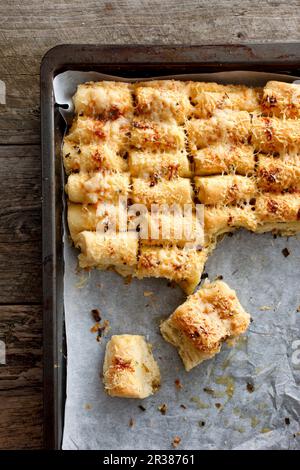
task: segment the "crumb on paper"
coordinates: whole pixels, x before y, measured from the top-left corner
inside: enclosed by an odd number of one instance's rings
[[[102,325],[100,322],[96,322],[90,329],[91,333],[95,333],[97,334],[96,339],[99,343],[100,342],[102,338],[108,331],[110,327],[109,322],[108,320],[104,320]]]
[[[286,425],[290,425],[290,420],[287,416],[285,419],[285,423]]]
[[[272,310],[272,307],[270,306],[263,306],[259,307],[259,310],[262,311],[268,311]]]
[[[183,386],[180,380],[181,379],[175,379],[175,383],[174,381],[176,389],[179,390],[183,388]]]
[[[288,257],[290,254],[290,250],[289,252],[288,248],[284,248],[282,251],[282,253],[284,257]]]
[[[147,297],[155,295],[154,294],[154,292],[152,291],[144,291],[144,297]]]
[[[198,423],[200,427],[204,427],[206,423],[204,422],[206,421],[200,420]]]
[[[254,384],[249,382],[247,382],[247,387],[246,385],[247,390],[249,393],[253,393],[255,389]]]
[[[130,418],[129,423],[129,427],[134,427],[135,423],[135,420],[132,418]]]
[[[181,404],[180,407],[185,410],[186,408],[187,410],[187,406],[183,404]]]
[[[177,448],[181,442],[181,438],[179,436],[175,436],[172,442],[172,446],[175,448]]]
[[[158,407],[158,410],[162,413],[160,414],[165,415],[167,413],[167,409],[168,409],[167,405],[165,403],[161,405]]]
[[[206,387],[204,387],[203,390],[204,392],[210,395],[214,395],[215,392],[214,389]]]
[[[223,275],[218,275],[216,278],[216,280],[223,280]]]
[[[264,433],[268,433],[271,432],[271,429],[267,427],[263,427],[265,428],[262,428],[260,432],[264,434]]]
[[[217,409],[221,409],[222,408],[222,404],[218,402],[216,404],[215,402],[215,406]]]
[[[91,312],[92,318],[93,318],[95,322],[100,322],[101,320],[101,315],[99,309],[95,308],[96,309],[92,309]]]
[[[144,412],[146,411],[146,408],[142,405],[138,405],[139,409]]]
[[[88,403],[86,403],[84,407],[86,410],[91,410],[92,409],[92,405]]]
[[[300,305],[299,305],[296,310],[298,312],[300,312]]]

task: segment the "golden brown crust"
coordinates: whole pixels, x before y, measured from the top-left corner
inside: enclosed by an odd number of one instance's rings
[[[151,344],[146,343],[144,336],[134,335],[125,335],[113,335],[106,347],[105,360],[104,358],[103,372],[104,386],[107,393],[112,397],[135,398],[143,399],[151,395],[157,391],[160,385],[160,374],[158,366],[152,354]]]
[[[187,370],[189,370],[196,365],[219,352],[222,342],[229,338],[234,338],[245,332],[250,322],[250,318],[249,314],[245,312],[238,300],[235,292],[225,283],[221,281],[216,281],[212,283],[207,282],[194,294],[189,297],[186,302],[176,309],[174,313],[161,325],[161,332],[165,339],[173,344],[177,347]],[[183,337],[186,341],[180,341]]]
[[[242,175],[247,175],[249,176],[253,174],[255,165],[254,148],[248,145],[221,144],[217,144],[197,151],[193,153],[194,169],[195,176],[205,176],[210,175],[236,173]]]
[[[294,84],[275,81],[269,81],[263,89],[262,107],[264,114],[271,116],[277,116],[275,117],[298,119],[300,118],[300,88],[299,84]]]
[[[196,177],[194,178],[195,190],[197,197],[201,203],[208,205],[233,205],[244,201],[248,202],[256,196],[257,190],[255,180],[251,178],[238,175],[226,175],[222,176],[216,176]]]

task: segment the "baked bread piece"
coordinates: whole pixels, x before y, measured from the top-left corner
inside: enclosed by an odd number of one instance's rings
[[[300,88],[299,84],[294,84],[269,80],[263,90],[262,107],[264,114],[284,118],[300,118]]]
[[[270,231],[273,231],[283,235],[294,235],[300,231],[300,197],[299,193],[291,194],[281,194],[265,193],[259,196],[256,200],[255,212],[256,214],[258,224],[255,231],[259,233]]]
[[[205,207],[204,212],[204,225],[206,237],[210,240],[228,232],[232,232],[238,228],[244,228],[254,232],[257,227],[257,219],[255,209],[255,207],[250,205],[240,207],[227,206],[221,207]]]
[[[173,151],[185,149],[185,136],[184,129],[176,124],[176,122],[170,123],[162,121],[152,121],[136,117],[132,123],[131,136],[131,145],[138,149],[150,151]]]
[[[99,120],[114,120],[123,115],[128,115],[133,112],[132,85],[127,83],[110,81],[102,81],[100,82],[90,82],[78,85],[77,90],[73,98],[75,112],[79,115],[84,115],[96,117]]]
[[[134,276],[140,279],[146,277],[166,278],[179,284],[187,294],[191,294],[199,284],[206,260],[207,260],[208,250],[198,250],[194,248],[190,248],[182,249],[175,246],[169,247],[164,247],[142,246],[140,252],[138,263]]]
[[[193,152],[194,170],[195,176],[205,176],[209,175],[235,173],[242,175],[247,175],[249,176],[253,174],[255,165],[254,148],[248,145],[221,144],[211,145],[212,146]]]
[[[110,148],[111,148],[122,155],[126,152],[129,141],[129,134],[131,126],[130,120],[122,116],[114,121],[102,121],[86,116],[79,116],[75,118],[67,136],[65,138],[65,142],[70,142],[77,145],[85,145],[94,144],[101,145],[108,144]]]
[[[128,163],[130,172],[133,177],[142,177],[146,178],[153,174],[170,179],[176,176],[187,177],[191,175],[189,162],[186,149],[170,152],[154,152],[133,150],[129,151]]]
[[[257,151],[260,151],[265,153],[284,152],[293,152],[300,153],[300,119],[281,119],[274,117],[258,117],[254,116],[252,120],[251,133],[251,143]]]
[[[204,238],[203,227],[203,214],[196,215],[196,213],[186,214],[186,216],[183,212],[179,213],[169,212],[170,213],[147,214],[145,215],[144,222],[148,229],[146,234],[139,232],[141,244],[146,245],[160,246],[163,245],[176,245],[183,248],[186,244],[194,244],[203,245]]]
[[[128,166],[127,161],[123,158],[114,150],[106,144],[102,145],[93,144],[87,145],[81,145],[73,143],[69,141],[65,141],[63,147],[63,154],[64,166],[67,174],[78,171],[87,172],[93,172],[102,170],[122,172],[128,170]]]
[[[149,208],[151,207],[151,204],[170,204],[168,205],[177,204],[181,206],[185,204],[189,204],[193,205],[193,192],[190,180],[186,178],[177,177],[170,180],[164,178],[160,178],[155,176],[146,179],[140,178],[132,178],[132,199],[134,203],[143,204]]]
[[[177,349],[187,371],[188,371],[203,361],[211,358],[220,351],[222,343],[226,340],[235,338],[246,331],[250,322],[250,315],[244,310],[239,302],[235,292],[225,282],[219,281],[211,283],[207,282],[194,294],[188,297],[187,301],[177,308],[173,314],[165,321],[161,325],[161,332],[164,339],[174,345]]]
[[[259,155],[256,175],[257,177],[257,185],[259,189],[268,192],[281,192],[285,190],[292,192],[299,192],[300,188],[300,166],[292,162],[284,161],[279,158],[274,158],[267,156]]]
[[[89,231],[82,231],[77,238],[77,245],[81,248],[81,253],[79,256],[79,266],[82,268],[97,268],[103,270],[110,268],[114,268],[119,273],[126,276],[133,273],[137,263],[138,243],[137,234],[133,232],[120,232],[111,237],[105,234]]]
[[[225,175],[223,176],[216,176],[196,177],[194,178],[195,192],[199,201],[204,204],[209,205],[219,205],[234,204],[242,202],[248,202],[256,196],[257,192],[255,180],[249,177],[237,175]]]
[[[120,197],[127,198],[130,192],[130,182],[129,173],[116,173],[100,172],[101,171],[93,173],[86,173],[82,172],[78,173],[70,174],[66,186],[66,191],[71,202],[87,204],[94,204],[100,201],[108,201],[117,203]]]
[[[227,110],[217,110],[211,118],[207,119],[192,119],[187,122],[186,126],[189,142],[189,147],[192,152],[198,149],[204,148],[217,143],[247,144],[250,138],[251,128],[251,118],[249,113],[245,111]]]
[[[160,385],[160,373],[159,368],[152,354],[152,349],[143,336],[124,334],[122,335],[114,335],[107,344],[103,368],[103,378],[105,390],[111,397],[134,398],[144,399],[157,391]]]
[[[260,111],[260,100],[262,92],[262,89],[258,88],[252,88],[242,85],[222,85],[215,83],[190,82],[189,91],[191,101],[194,106],[193,115],[199,118],[208,118],[212,116],[217,109],[228,109],[252,112],[255,111]]]
[[[153,120],[171,121],[174,120],[179,124],[183,124],[187,118],[191,111],[191,106],[188,94],[188,90],[184,82],[172,80],[165,80],[160,81],[153,81],[137,83],[134,90],[136,105],[136,114],[142,115],[146,118]]]
[[[67,217],[70,234],[73,241],[76,246],[78,235],[85,230],[90,231],[98,231],[106,232],[107,230],[126,231],[127,227],[126,207],[120,204],[115,204],[103,203],[84,205],[80,204],[76,204],[69,202],[68,207],[68,212]]]

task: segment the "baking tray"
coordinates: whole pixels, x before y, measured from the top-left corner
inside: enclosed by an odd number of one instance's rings
[[[66,375],[66,347],[64,329],[63,288],[63,276],[64,262],[62,252],[62,231],[63,171],[61,160],[60,149],[64,128],[63,120],[54,102],[53,87],[53,79],[57,74],[67,70],[97,71],[106,74],[124,77],[151,77],[168,75],[215,72],[235,70],[251,70],[300,75],[300,45],[296,43],[272,44],[165,46],[159,45],[153,46],[139,45],[121,46],[105,45],[59,45],[48,51],[41,61],[41,135],[43,215],[42,219],[43,235],[43,316],[44,376],[44,447],[48,449],[60,449],[62,440]]]

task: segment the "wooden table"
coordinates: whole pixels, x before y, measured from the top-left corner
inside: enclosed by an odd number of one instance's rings
[[[0,104],[0,166],[1,180],[0,217],[0,339],[6,343],[6,365],[0,365],[0,448],[38,448],[42,446],[42,343],[41,322],[42,318],[41,261],[41,190],[39,108],[39,68],[42,56],[50,48],[60,43],[139,44],[196,44],[262,42],[295,42],[300,40],[300,0],[242,1],[224,0],[214,3],[207,1],[154,0],[150,1],[127,0],[85,1],[56,0],[50,3],[31,0],[25,2],[0,0],[0,79],[6,83],[6,106]]]

